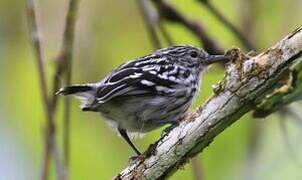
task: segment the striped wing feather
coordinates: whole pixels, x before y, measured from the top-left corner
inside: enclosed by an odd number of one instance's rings
[[[126,64],[122,65],[117,69],[113,71],[111,75],[106,78],[103,82],[97,93],[97,97],[98,103],[103,103],[109,101],[110,99],[132,95],[167,95],[167,93],[172,92],[173,86],[177,84],[177,82],[173,80],[169,79],[165,72],[169,71],[173,71],[175,67],[171,64],[167,63],[162,63],[165,59],[157,59],[157,60],[133,61]],[[162,62],[156,65],[154,62]]]

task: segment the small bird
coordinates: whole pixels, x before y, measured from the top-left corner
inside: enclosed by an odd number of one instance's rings
[[[100,112],[106,120],[126,141],[139,156],[140,152],[131,141],[128,135],[130,133],[145,133],[167,124],[177,125],[183,115],[187,112],[198,93],[202,77],[208,66],[213,63],[229,61],[225,55],[210,55],[201,48],[186,45],[184,46],[176,46],[160,49],[149,55],[133,60],[121,65],[115,69],[106,77],[98,83],[93,83],[74,85],[62,88],[56,94],[65,95],[74,95],[82,101],[81,107],[83,111],[89,111]]]

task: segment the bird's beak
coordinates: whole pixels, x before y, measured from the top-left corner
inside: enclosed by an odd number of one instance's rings
[[[228,57],[224,55],[208,55],[205,60],[205,63],[209,65],[210,64],[218,62],[228,62],[230,60],[229,57]]]

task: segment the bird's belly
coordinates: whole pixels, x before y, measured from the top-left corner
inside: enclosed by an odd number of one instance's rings
[[[190,102],[183,103],[184,100],[166,97],[159,96],[157,97],[137,97],[113,100],[105,104],[100,107],[100,112],[106,119],[115,128],[119,127],[125,129],[129,132],[137,132],[144,133],[155,129],[166,124],[170,124],[174,122],[179,120],[180,117],[184,112],[190,106]],[[180,104],[176,109],[177,105]]]

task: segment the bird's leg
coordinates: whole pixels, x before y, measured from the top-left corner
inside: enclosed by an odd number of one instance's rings
[[[139,156],[142,154],[140,152],[131,141],[125,129],[118,128],[118,130],[120,134],[132,148],[137,154]]]

